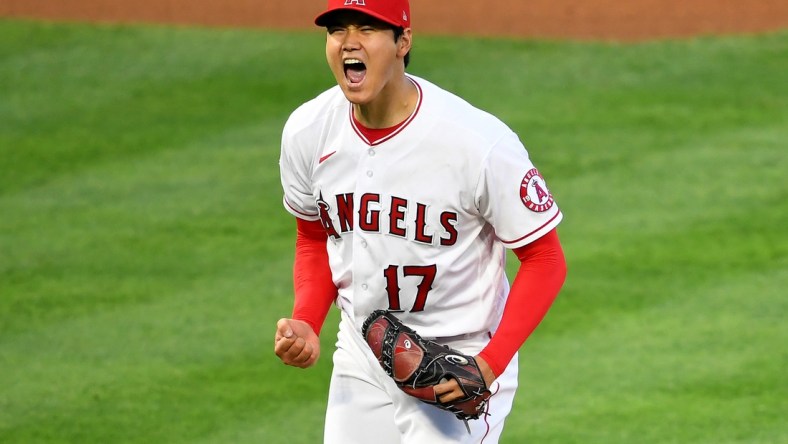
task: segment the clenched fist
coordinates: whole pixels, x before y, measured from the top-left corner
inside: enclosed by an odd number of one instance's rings
[[[297,320],[282,318],[277,323],[277,328],[275,336],[275,353],[285,364],[301,368],[308,368],[315,364],[319,357],[320,353],[320,346],[319,337],[316,335],[311,326],[305,322]]]

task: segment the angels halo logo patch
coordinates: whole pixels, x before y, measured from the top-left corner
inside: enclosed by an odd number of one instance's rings
[[[521,202],[530,210],[536,212],[544,212],[553,207],[554,200],[548,189],[544,180],[536,168],[531,168],[526,174],[521,183],[520,192]]]

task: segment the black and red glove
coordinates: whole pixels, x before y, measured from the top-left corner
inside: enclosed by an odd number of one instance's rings
[[[485,412],[487,402],[491,394],[474,358],[437,342],[424,339],[413,330],[405,325],[389,311],[377,310],[369,315],[362,326],[362,334],[382,367],[394,380],[400,389],[422,401],[453,413],[461,420],[476,419]],[[448,380],[453,378],[459,385],[464,394],[461,398],[445,403],[440,401],[435,394],[433,387]]]

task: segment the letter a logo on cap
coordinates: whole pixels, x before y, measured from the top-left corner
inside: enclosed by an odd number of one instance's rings
[[[345,10],[346,11],[357,11],[373,18],[384,22],[395,27],[410,28],[410,17],[409,0],[374,0],[370,1],[362,0],[327,0],[327,9],[315,18],[314,23],[319,26],[324,27],[336,21],[336,19],[333,15],[335,11]]]

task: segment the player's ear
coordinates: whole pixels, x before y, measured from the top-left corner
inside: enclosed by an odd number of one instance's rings
[[[412,33],[411,28],[405,28],[400,36],[397,41],[398,50],[397,51],[399,57],[403,57],[410,52],[412,44]]]

